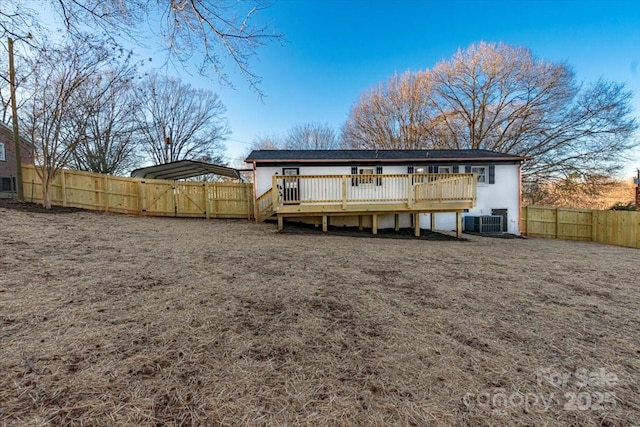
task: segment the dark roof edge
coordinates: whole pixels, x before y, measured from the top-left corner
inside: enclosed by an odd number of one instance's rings
[[[221,165],[217,165],[200,161],[185,159],[157,165],[149,166],[135,169],[129,173],[131,177],[146,179],[167,179],[171,180],[187,178],[212,173],[238,179],[242,179],[237,169],[227,166]],[[182,171],[192,169],[203,168],[195,172],[202,172],[194,175],[193,175],[176,178],[149,178],[149,175],[160,174],[164,171],[165,173],[169,173],[173,171],[178,173]],[[221,174],[220,171],[228,172],[228,174]],[[202,169],[209,169],[203,173]],[[216,168],[218,172],[214,171]]]
[[[425,157],[417,158],[401,158],[391,159],[371,158],[351,159],[347,158],[343,159],[280,159],[276,158],[266,159],[246,159],[245,163],[277,163],[281,162],[298,163],[348,163],[369,162],[392,163],[414,162],[425,163],[458,162],[472,161],[476,162],[480,161],[485,162],[512,162],[533,160],[532,156],[516,156],[512,157],[453,157],[429,158]]]

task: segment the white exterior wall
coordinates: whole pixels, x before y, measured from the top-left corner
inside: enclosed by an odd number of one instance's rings
[[[495,184],[485,184],[479,183],[477,187],[477,206],[462,216],[469,216],[490,215],[492,209],[507,209],[508,213],[507,232],[514,234],[519,234],[519,211],[520,207],[519,166],[511,164],[495,164]],[[271,188],[273,174],[282,175],[282,169],[289,167],[299,168],[301,175],[338,175],[351,174],[351,165],[317,166],[307,166],[293,163],[289,165],[285,164],[274,166],[257,166],[254,183],[258,197]],[[447,231],[456,229],[455,213],[441,213],[436,215],[435,229]],[[337,217],[331,217],[331,224],[338,226],[358,226],[358,217]],[[407,165],[383,165],[383,174],[407,174]],[[378,228],[391,228],[395,226],[394,215],[379,215]],[[426,229],[430,228],[430,214],[420,214],[420,227]],[[400,218],[400,227],[411,227],[411,214],[402,214]],[[364,226],[370,228],[372,219],[368,216],[364,216]],[[465,172],[465,165],[459,164],[459,173]],[[358,167],[369,167],[363,164]],[[301,187],[301,194],[305,189]],[[473,166],[485,166],[479,164]]]
[[[463,217],[468,215],[470,216],[491,215],[491,209],[507,209],[508,222],[507,227],[508,232],[514,234],[519,234],[519,226],[520,208],[519,165],[505,165],[497,164],[495,167],[495,184],[485,184],[479,183],[477,186],[477,202],[476,207],[463,214]],[[455,230],[456,226],[455,213],[442,213],[436,215],[436,221],[435,226],[436,230]],[[429,214],[421,214],[421,228],[430,228],[430,219]],[[461,165],[459,171],[464,172],[464,165]]]

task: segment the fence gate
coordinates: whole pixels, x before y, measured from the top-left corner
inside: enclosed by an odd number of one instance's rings
[[[176,207],[175,188],[173,183],[171,182],[156,180],[147,180],[142,182],[143,192],[142,196],[143,200],[143,212],[148,215],[157,216],[176,216]]]

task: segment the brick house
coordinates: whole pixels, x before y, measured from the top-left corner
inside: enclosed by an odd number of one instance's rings
[[[16,162],[15,155],[12,126],[0,122],[0,197],[8,197],[15,193]],[[33,145],[23,137],[21,137],[21,152],[22,164],[28,163],[33,164]]]

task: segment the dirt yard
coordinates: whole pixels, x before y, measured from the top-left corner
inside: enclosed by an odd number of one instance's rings
[[[497,239],[469,236],[468,241],[400,240],[276,232],[274,225],[242,221],[128,217],[70,210],[50,213],[0,208],[0,426],[93,425],[191,426],[286,425],[370,426],[585,425],[624,426],[640,424],[640,251],[587,243],[529,239]]]

